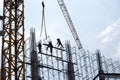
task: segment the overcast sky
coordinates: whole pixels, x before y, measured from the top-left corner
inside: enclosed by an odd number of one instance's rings
[[[84,49],[94,52],[96,49],[100,49],[102,54],[109,58],[113,58],[118,60],[120,56],[120,0],[65,0],[65,3],[69,13],[75,26],[76,30],[78,34]],[[45,2],[45,15],[46,23],[47,33],[50,37],[54,45],[56,42],[56,38],[58,38],[59,37],[63,43],[67,40],[70,40],[72,45],[72,46],[76,45],[69,28],[65,20],[57,2],[57,0],[44,0]],[[29,35],[29,31],[31,27],[34,27],[36,30],[37,41],[41,40],[40,39],[41,20],[42,19],[41,14],[42,16],[42,8],[41,4],[42,0],[25,0],[25,37],[27,38]],[[0,14],[2,14],[2,1],[4,0],[0,0]],[[42,34],[43,36],[44,34],[44,30]]]

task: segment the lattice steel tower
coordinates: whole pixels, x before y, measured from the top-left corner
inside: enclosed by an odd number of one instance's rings
[[[1,74],[1,80],[25,80],[25,63],[24,46],[24,0],[4,0],[3,13],[3,30],[5,31],[5,35],[2,38],[2,62],[1,69],[2,67]]]

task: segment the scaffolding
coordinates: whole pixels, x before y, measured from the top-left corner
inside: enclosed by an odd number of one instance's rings
[[[46,49],[47,45],[46,44],[48,43],[42,43],[41,41],[37,43],[35,41],[34,46],[34,47],[31,44],[30,48],[27,48],[25,53],[26,55],[26,68],[27,70],[26,75],[27,75],[26,79],[29,80],[35,80],[37,79],[33,79],[32,66],[33,66],[31,60],[32,62],[33,58],[31,58],[36,55],[35,54],[37,55],[35,59],[36,59],[34,66],[37,65],[37,67],[36,69],[34,67],[34,72],[37,68],[39,70],[37,73],[39,76],[38,75],[39,79],[37,80],[119,80],[120,78],[120,63],[119,61],[113,62],[112,59],[108,59],[104,57],[106,56],[101,55],[101,54],[99,50],[95,51],[97,52],[91,53],[87,50],[83,49],[79,50],[75,47],[71,47],[70,42],[68,41],[65,42],[64,47],[65,48],[59,48],[54,46],[53,48],[53,52],[51,53],[49,49],[47,51]],[[40,43],[42,44],[41,53],[38,53],[38,49],[37,47],[38,43]],[[33,55],[33,51],[32,53],[31,51],[33,48],[35,49],[36,53]],[[30,39],[30,41],[34,40],[36,39]],[[31,54],[33,56],[31,57]],[[29,40],[28,43],[29,45]],[[32,49],[30,49],[31,47]]]

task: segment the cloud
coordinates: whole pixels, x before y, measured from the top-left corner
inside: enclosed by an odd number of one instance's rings
[[[105,30],[100,33],[99,37],[103,37],[107,35],[113,31],[113,27],[109,26],[105,29]]]
[[[103,45],[107,44],[115,39],[116,39],[116,36],[117,38],[120,33],[119,30],[120,32],[120,19],[119,19],[112,24],[107,27],[105,28],[107,29],[105,29],[101,32],[100,33],[98,36],[98,37],[101,41],[102,45]]]
[[[110,25],[106,27],[105,28],[105,29],[100,32],[97,36],[97,38],[98,38],[100,42],[99,47],[100,45],[101,51],[102,49],[105,54],[106,52],[106,56],[110,55],[108,56],[111,57],[115,59],[117,59],[120,55],[120,36],[119,38],[120,34],[120,19],[119,19],[117,20]]]

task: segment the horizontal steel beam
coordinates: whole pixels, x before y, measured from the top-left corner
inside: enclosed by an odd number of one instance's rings
[[[111,78],[120,79],[120,73],[100,73],[96,75],[93,80],[97,80],[95,79],[100,76],[101,77],[107,78]]]

